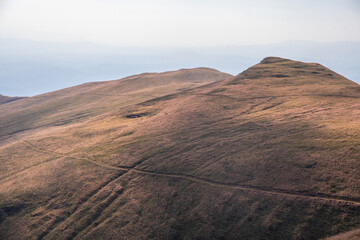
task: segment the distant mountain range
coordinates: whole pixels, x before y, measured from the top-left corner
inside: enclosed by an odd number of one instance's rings
[[[114,81],[94,82],[36,96],[0,104],[0,237],[7,240],[46,239],[290,239],[317,239],[343,233],[333,239],[358,236],[360,224],[360,121],[360,85],[317,63],[307,63],[276,57],[267,57],[257,64],[234,76],[209,68],[184,69],[163,73],[141,74]]]
[[[155,47],[151,48],[123,47],[115,47],[89,43],[57,43],[7,39],[0,39],[0,93],[9,96],[30,96],[92,81],[117,79],[142,72],[160,72],[183,68],[208,67],[233,74],[237,74],[259,61],[265,56],[273,55],[296,59],[309,62],[320,62],[355,82],[360,82],[360,42],[350,42],[320,43],[300,41],[289,41],[277,44],[240,46],[194,47]]]
[[[197,68],[195,69],[184,69],[162,73],[147,74],[147,73],[131,76],[118,80],[87,83],[80,85],[23,99],[6,97],[0,95],[0,103],[14,101],[0,108],[0,142],[4,137],[24,132],[31,129],[36,129],[45,127],[58,126],[84,120],[119,107],[124,107],[135,104],[158,97],[182,91],[206,84],[221,80],[233,76],[216,70],[207,68]],[[22,99],[22,101],[16,101],[14,100]]]

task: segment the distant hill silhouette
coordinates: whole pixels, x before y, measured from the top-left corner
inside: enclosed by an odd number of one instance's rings
[[[289,41],[273,44],[234,46],[192,47],[120,47],[81,42],[63,43],[8,39],[0,39],[0,93],[9,96],[30,96],[84,83],[94,81],[116,79],[143,72],[160,72],[183,68],[195,68],[199,66],[205,66],[235,75],[258,62],[265,56],[274,55],[309,62],[319,62],[327,66],[351,80],[360,83],[360,42],[344,42],[322,43],[303,41]]]

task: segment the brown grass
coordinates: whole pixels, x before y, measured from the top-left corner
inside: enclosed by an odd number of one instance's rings
[[[163,239],[317,239],[356,228],[360,223],[359,159],[360,155],[360,101],[360,86],[318,64],[310,64],[275,58],[268,58],[238,76],[168,96],[153,99],[134,105],[130,104],[82,122],[42,131],[27,137],[3,146],[0,150],[0,154],[4,168],[1,173],[5,180],[0,184],[0,208],[4,216],[0,223],[0,233],[11,239],[144,239],[148,238]],[[135,118],[128,118],[129,114],[140,116]],[[22,230],[14,230],[19,225],[23,226]]]
[[[326,238],[323,239],[326,240],[356,240],[360,239],[360,229],[358,229],[348,232],[337,235],[332,237]]]

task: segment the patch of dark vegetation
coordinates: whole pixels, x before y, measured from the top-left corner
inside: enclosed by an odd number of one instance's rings
[[[16,204],[2,207],[0,211],[1,211],[6,214],[11,216],[12,215],[13,215],[20,211],[24,208],[26,207],[26,205],[21,203],[18,203]]]
[[[241,75],[235,79],[233,81],[229,82],[229,86],[230,85],[235,82],[235,84],[239,83],[239,80],[246,79],[256,79],[260,78],[264,76],[264,74],[266,74],[269,72],[266,72],[262,69],[258,71],[255,71],[247,70],[241,73]]]
[[[306,164],[305,165],[304,167],[310,169],[308,168],[312,168],[316,167],[317,163],[315,162]]]
[[[305,63],[298,62],[295,62],[291,63],[287,66],[298,69],[302,69],[309,68],[309,65]]]
[[[131,114],[124,116],[127,118],[139,118],[145,116],[147,116],[149,114],[146,112],[143,113]]]
[[[288,76],[290,75],[280,74],[273,74],[275,75],[271,75],[271,77],[282,78],[290,77]]]
[[[313,71],[310,73],[315,74],[321,74],[319,72]]]
[[[226,88],[218,88],[216,89],[211,91],[210,93],[212,94],[226,91]]]
[[[2,222],[6,217],[7,216],[13,216],[17,214],[22,210],[27,207],[27,205],[23,203],[14,203],[12,204],[11,204],[0,207],[0,222]]]

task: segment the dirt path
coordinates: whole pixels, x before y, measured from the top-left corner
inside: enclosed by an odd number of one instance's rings
[[[46,150],[39,148],[35,146],[29,142],[25,140],[24,139],[23,143],[30,148],[36,151],[51,155],[56,156],[62,157],[66,157],[76,159],[85,161],[90,162],[99,166],[110,169],[117,170],[123,170],[128,171],[129,169],[130,168],[126,168],[111,166],[106,164],[93,160],[87,158],[83,158],[69,155]]]
[[[234,189],[254,194],[258,194],[281,198],[285,197],[294,199],[303,200],[318,201],[329,204],[345,205],[360,207],[360,201],[351,200],[339,198],[332,196],[323,195],[321,196],[312,196],[303,194],[296,192],[292,192],[285,190],[281,190],[267,189],[259,187],[251,186],[238,185],[234,184],[217,182],[212,180],[202,178],[189,175],[169,173],[163,173],[151,171],[142,170],[130,167],[118,167],[112,166],[90,159],[77,157],[55,152],[45,150],[37,147],[27,141],[23,141],[26,145],[36,151],[41,152],[52,155],[66,157],[86,161],[108,169],[126,171],[129,173],[131,172],[140,174],[171,178],[176,178],[213,186],[217,187]]]

